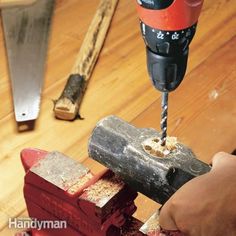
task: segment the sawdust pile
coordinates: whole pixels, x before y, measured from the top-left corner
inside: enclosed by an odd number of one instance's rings
[[[88,200],[92,201],[93,202],[97,202],[102,199],[109,199],[119,192],[124,186],[124,183],[115,175],[110,178],[103,178],[98,181],[94,184],[86,189],[85,190]]]
[[[91,173],[89,173],[83,176],[83,177],[79,179],[79,181],[75,184],[69,189],[68,188],[68,193],[71,194],[73,194],[80,190],[82,186],[83,187],[91,178],[92,180],[93,176]]]
[[[160,228],[159,221],[158,219],[153,217],[152,219],[151,217],[147,223],[148,232],[150,233],[151,232],[158,232],[158,233],[160,232]]]
[[[144,151],[153,156],[158,157],[164,157],[169,154],[177,148],[176,144],[178,143],[176,137],[167,137],[166,141],[166,145],[165,146],[161,146],[161,141],[159,137],[154,137],[156,138],[151,138],[144,141],[142,144]]]
[[[140,231],[144,233],[146,235],[150,235],[165,236],[165,234],[163,234],[162,235],[160,226],[159,221],[159,212],[156,212],[155,214],[151,216],[149,220],[141,227]]]

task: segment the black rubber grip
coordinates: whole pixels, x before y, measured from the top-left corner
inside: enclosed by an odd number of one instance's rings
[[[179,86],[183,79],[186,71],[187,66],[188,54],[188,49],[187,49],[183,52],[180,54],[172,56],[164,56],[154,53],[147,48],[147,63],[149,75],[156,89],[163,92],[169,92],[174,90]]]

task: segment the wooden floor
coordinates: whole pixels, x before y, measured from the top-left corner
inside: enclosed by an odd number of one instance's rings
[[[20,161],[19,154],[22,149],[28,147],[35,147],[49,151],[57,150],[77,160],[82,162],[96,172],[101,170],[101,166],[88,158],[87,151],[87,142],[90,134],[97,121],[107,115],[114,114],[140,127],[153,127],[159,130],[160,112],[160,93],[153,88],[147,76],[144,44],[140,35],[138,18],[133,0],[120,0],[105,44],[95,69],[81,109],[81,115],[86,119],[72,122],[56,120],[53,115],[53,99],[57,98],[63,88],[85,34],[99,1],[75,0],[57,0],[48,55],[46,74],[42,97],[41,112],[34,131],[18,134],[14,117],[10,83],[7,66],[2,30],[0,32],[0,95],[1,99],[0,112],[0,236],[13,235],[14,230],[9,230],[7,226],[9,217],[28,216],[22,193],[24,172]],[[177,136],[180,141],[190,146],[200,159],[208,162],[214,153],[223,150],[231,153],[236,147],[236,7],[235,0],[206,0],[199,22],[198,30],[191,47],[187,76],[179,89],[171,94],[169,106],[169,135]],[[137,201],[139,209],[135,216],[144,221],[157,208],[157,204],[140,195]],[[145,209],[141,208],[145,205]]]

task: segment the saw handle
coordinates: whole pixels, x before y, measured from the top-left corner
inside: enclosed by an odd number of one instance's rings
[[[28,5],[32,4],[38,0],[0,0],[0,7],[8,7],[17,6],[24,5]]]

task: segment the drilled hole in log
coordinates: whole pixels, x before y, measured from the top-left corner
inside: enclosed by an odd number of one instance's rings
[[[177,138],[175,137],[167,137],[166,144],[167,145],[163,146],[162,147],[160,138],[156,137],[152,137],[154,138],[150,138],[144,141],[142,144],[144,151],[153,156],[158,157],[164,157],[171,153],[172,152],[177,148],[176,143],[177,145]]]
[[[146,145],[144,146],[145,150],[149,150],[147,151],[152,150],[152,147],[148,145]]]
[[[152,140],[155,142],[158,143],[160,142],[160,139],[158,138],[156,138]]]

